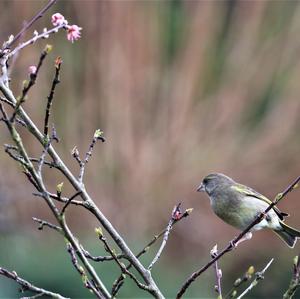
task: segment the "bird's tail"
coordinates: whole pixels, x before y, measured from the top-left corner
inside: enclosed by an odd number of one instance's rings
[[[280,221],[281,229],[279,230],[274,230],[277,235],[290,247],[292,248],[294,247],[296,243],[298,238],[300,238],[300,231],[291,227],[284,223],[285,222]]]

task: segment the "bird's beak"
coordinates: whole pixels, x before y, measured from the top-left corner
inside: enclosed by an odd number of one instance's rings
[[[202,182],[198,188],[197,187],[197,192],[205,192],[205,187]]]

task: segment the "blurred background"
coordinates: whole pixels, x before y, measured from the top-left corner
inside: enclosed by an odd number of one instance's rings
[[[82,27],[82,38],[73,44],[67,41],[64,31],[23,50],[15,62],[11,75],[11,86],[16,96],[20,94],[23,80],[28,78],[28,67],[37,63],[41,52],[48,42],[55,47],[44,63],[35,87],[31,90],[24,107],[42,129],[47,96],[54,73],[54,59],[60,55],[63,60],[61,83],[57,88],[50,122],[55,124],[61,142],[55,146],[69,167],[77,174],[79,169],[70,152],[76,144],[82,156],[87,150],[95,130],[100,127],[105,133],[107,142],[98,144],[86,169],[85,186],[100,208],[124,237],[135,253],[167,225],[174,205],[181,201],[184,208],[194,208],[193,213],[174,228],[160,261],[153,269],[154,278],[167,297],[173,298],[188,275],[209,260],[211,248],[217,243],[220,249],[239,233],[212,214],[207,196],[194,192],[204,175],[213,172],[222,172],[272,198],[299,175],[300,83],[300,2],[293,1],[60,1],[26,33],[24,39],[30,38],[34,29],[41,31],[45,27],[51,28],[51,14],[61,12],[69,21]],[[33,188],[20,171],[20,167],[0,150],[0,265],[16,272],[37,285],[73,298],[85,298],[90,296],[72,266],[63,238],[53,231],[47,230],[39,231],[31,216],[54,221],[47,207],[41,199],[32,196]],[[292,251],[270,231],[257,232],[251,240],[220,260],[224,293],[228,292],[236,279],[252,265],[260,271],[273,256],[275,261],[266,274],[265,280],[252,291],[248,298],[280,298],[288,285],[291,274],[293,257],[299,253],[299,244]],[[24,21],[28,20],[48,1],[0,0],[0,35],[2,42],[20,30]],[[94,255],[105,254],[95,235],[94,228],[99,224],[84,209],[71,207],[66,217],[75,234]],[[214,273],[210,268],[186,293],[187,298],[216,298]],[[286,221],[291,225],[300,228],[300,190],[295,190],[278,207],[292,215]],[[107,263],[94,265],[109,287],[119,273],[117,266]],[[19,298],[18,286],[4,277],[0,277],[0,298]],[[120,292],[119,298],[141,298],[149,295],[138,290],[130,280]],[[57,172],[45,170],[47,186],[52,193],[63,179]],[[31,155],[39,156],[43,149],[21,129]],[[3,123],[0,128],[0,144],[11,143]],[[149,262],[156,252],[158,244],[143,259],[144,264]],[[73,193],[65,181],[66,196]]]

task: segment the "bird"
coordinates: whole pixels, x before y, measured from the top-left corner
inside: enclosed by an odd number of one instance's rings
[[[212,173],[203,178],[203,179],[197,190],[199,192],[206,192],[209,198],[212,209],[217,216],[230,225],[240,230],[245,230],[256,218],[260,213],[265,211],[271,203],[271,202],[268,198],[249,187],[236,182],[231,178],[221,173]],[[245,235],[244,239],[251,239],[252,235],[251,231],[255,231],[268,228],[275,232],[289,247],[293,248],[300,236],[300,231],[291,227],[284,223],[284,217],[289,216],[287,213],[281,212],[275,205],[265,216],[262,221],[257,224]]]

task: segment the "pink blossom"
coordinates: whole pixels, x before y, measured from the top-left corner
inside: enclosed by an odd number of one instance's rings
[[[34,75],[36,73],[37,69],[37,67],[33,65],[31,67],[30,65],[28,69],[29,75]]]
[[[78,40],[81,36],[80,30],[81,32],[82,28],[76,25],[72,25],[67,27],[67,39],[73,43],[75,41],[73,40]]]
[[[53,14],[51,18],[51,23],[52,21],[53,26],[58,26],[64,24],[64,23],[67,24],[67,22],[65,18],[62,14],[58,13],[54,13],[56,14]]]

